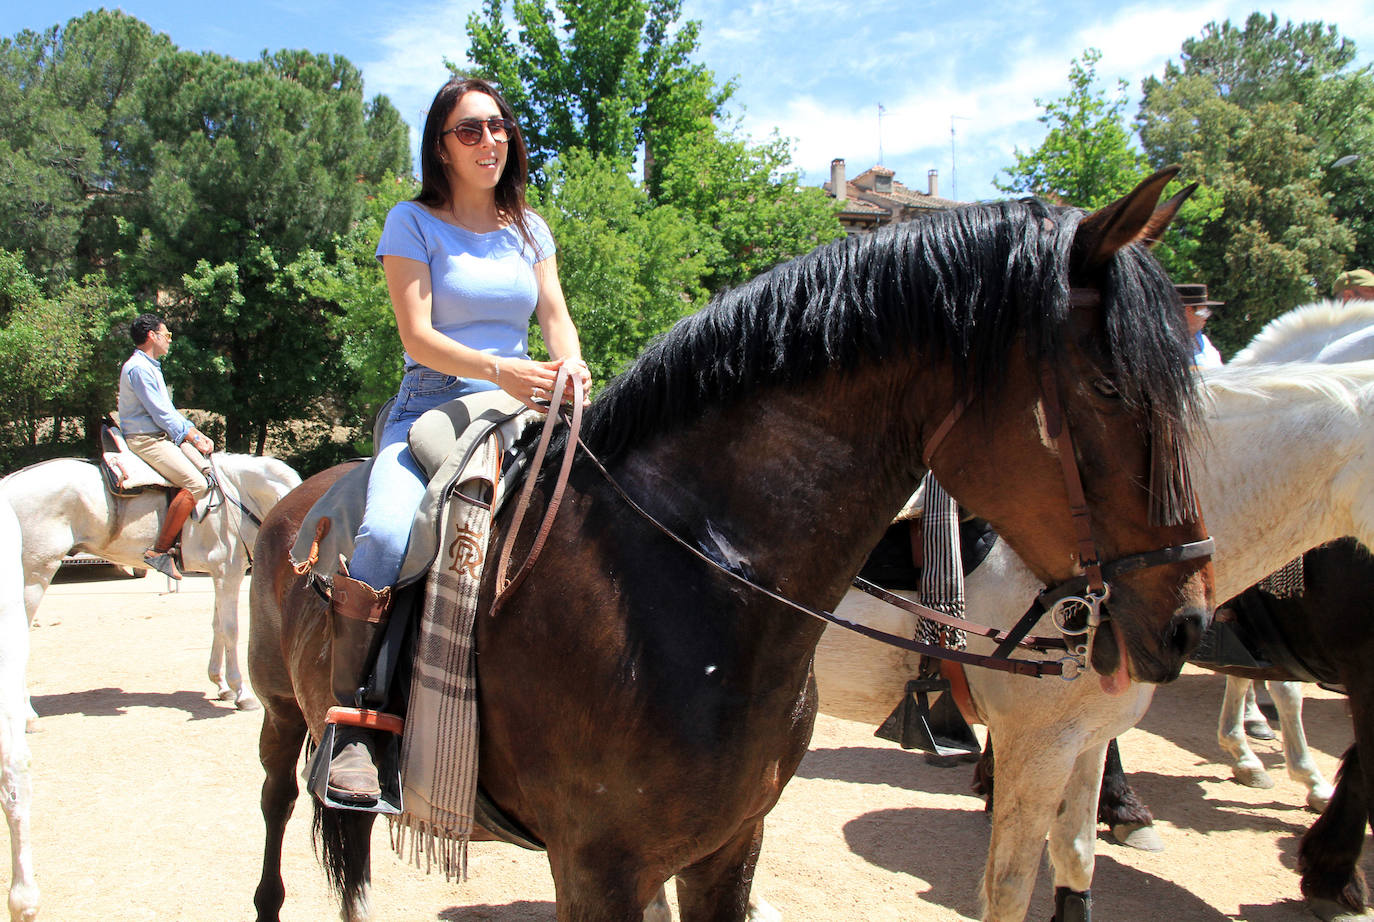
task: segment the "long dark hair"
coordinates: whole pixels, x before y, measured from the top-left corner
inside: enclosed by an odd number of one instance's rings
[[[441,133],[449,115],[464,95],[470,92],[483,92],[495,101],[502,116],[517,126],[507,142],[508,148],[506,165],[494,191],[498,215],[515,225],[524,241],[537,252],[537,258],[542,259],[546,254],[541,253],[528,227],[525,192],[528,176],[528,158],[526,146],[512,108],[491,84],[478,78],[454,77],[438,91],[429,108],[422,135],[421,164],[421,189],[413,201],[435,209],[448,208],[452,200],[452,191],[441,153]]]

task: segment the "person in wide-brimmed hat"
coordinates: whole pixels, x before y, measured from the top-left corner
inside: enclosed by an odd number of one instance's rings
[[[1336,296],[1343,302],[1351,300],[1374,300],[1374,273],[1367,269],[1357,269],[1344,272],[1337,276],[1333,289]]]
[[[1194,365],[1198,367],[1215,367],[1223,364],[1220,354],[1203,332],[1203,328],[1215,309],[1223,305],[1223,302],[1209,300],[1206,284],[1187,283],[1175,285],[1185,310],[1190,334],[1194,340]]]

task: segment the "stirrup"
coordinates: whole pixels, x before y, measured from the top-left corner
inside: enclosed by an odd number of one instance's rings
[[[400,772],[400,743],[404,720],[394,715],[368,709],[336,706],[329,709],[322,738],[309,766],[308,789],[325,807],[385,814],[399,814],[403,811]],[[333,797],[328,784],[330,764],[343,745],[336,730],[340,724],[358,727],[374,733],[375,764],[378,770],[380,797],[373,802],[356,802]]]
[[[175,560],[170,552],[158,552],[151,556],[144,555],[143,561],[168,577],[178,581],[183,578]]]
[[[938,757],[951,757],[976,761],[981,752],[977,737],[962,716],[955,704],[948,679],[940,677],[908,680],[903,699],[873,735],[898,743],[905,749],[917,749]],[[940,694],[933,704],[929,701],[932,694]]]

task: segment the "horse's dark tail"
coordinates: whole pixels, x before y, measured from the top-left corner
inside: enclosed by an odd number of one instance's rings
[[[370,882],[370,842],[372,827],[377,815],[372,812],[326,808],[316,799],[312,798],[313,809],[312,838],[317,856],[324,868],[332,888],[346,905],[353,903]]]

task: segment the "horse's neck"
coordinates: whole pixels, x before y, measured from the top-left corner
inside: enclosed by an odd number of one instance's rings
[[[1265,400],[1261,408],[1252,397],[1216,392],[1217,413],[1200,448],[1201,457],[1193,464],[1206,523],[1218,546],[1214,558],[1218,601],[1232,596],[1312,547],[1352,532],[1367,542],[1371,536],[1358,534],[1361,528],[1341,485],[1356,479],[1360,484],[1369,459],[1363,414],[1336,405],[1333,399],[1316,392],[1301,392],[1290,400]]]
[[[863,422],[873,411],[818,408],[819,397],[811,394],[778,394],[752,403],[749,408],[714,413],[680,433],[660,439],[654,447],[628,460],[622,470],[627,489],[674,531],[724,566],[751,574],[790,597],[811,605],[833,605],[889,522],[916,487],[920,459],[896,457],[895,443],[914,443],[909,433],[899,438]]]

